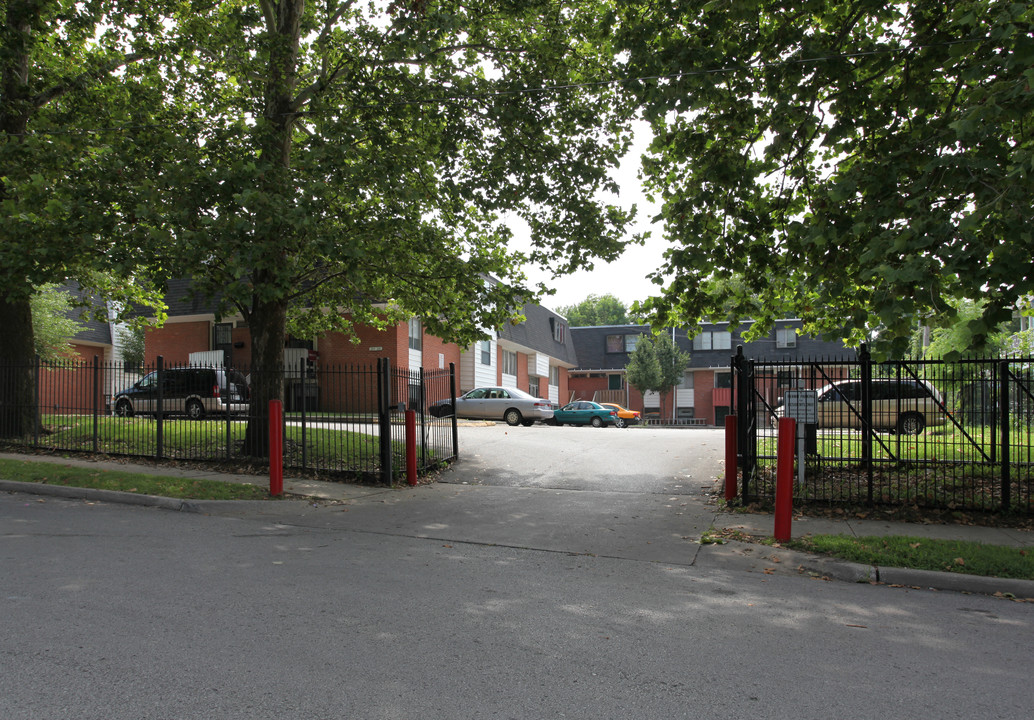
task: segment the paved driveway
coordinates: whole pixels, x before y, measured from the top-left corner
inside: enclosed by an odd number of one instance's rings
[[[685,429],[558,427],[537,424],[529,428],[508,426],[501,423],[492,426],[460,426],[460,459],[440,479],[446,482],[515,487],[527,487],[677,495],[698,495],[723,472],[724,431],[717,429]]]

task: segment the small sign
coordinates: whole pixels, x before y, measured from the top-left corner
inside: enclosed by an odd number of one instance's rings
[[[785,416],[795,418],[799,424],[817,424],[817,392],[813,390],[789,390],[784,395],[783,401],[785,409]]]

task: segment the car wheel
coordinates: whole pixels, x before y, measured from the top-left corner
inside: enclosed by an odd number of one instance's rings
[[[204,407],[200,401],[196,399],[192,399],[187,402],[185,410],[189,419],[194,420],[201,420],[205,415],[205,411]]]
[[[626,427],[627,423],[625,422],[623,418],[618,417],[615,421],[615,427],[619,428],[623,428]]]
[[[593,416],[590,422],[592,426],[598,428],[603,426],[603,419],[598,416]]]
[[[915,413],[908,413],[899,418],[898,430],[901,435],[919,435],[925,428],[925,420],[922,415]]]
[[[115,415],[122,417],[132,417],[134,413],[132,405],[128,399],[122,398],[116,402],[115,409]]]
[[[521,424],[523,418],[519,410],[512,408],[504,412],[504,419],[509,426],[517,426]]]

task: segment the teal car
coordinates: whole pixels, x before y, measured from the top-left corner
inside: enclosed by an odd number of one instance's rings
[[[615,425],[618,418],[616,410],[604,407],[597,403],[590,401],[575,401],[554,412],[553,420],[555,425],[590,425],[594,427],[602,427],[608,425]]]

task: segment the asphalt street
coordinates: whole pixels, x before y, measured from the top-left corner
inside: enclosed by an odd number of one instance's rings
[[[771,571],[784,563],[768,549],[766,563],[740,562],[696,541],[715,519],[703,493],[720,471],[720,433],[500,427],[464,429],[462,459],[434,483],[411,489],[347,487],[333,499],[246,503],[196,503],[192,512],[18,493],[0,495],[0,599],[5,631],[0,639],[0,719],[364,718],[878,718],[918,715],[946,718],[1014,718],[1034,715],[1028,683],[1034,605],[989,596],[830,581],[817,573]],[[607,462],[585,451],[600,445],[613,449]]]
[[[383,526],[391,503],[312,507],[294,523],[253,516],[223,516],[22,495],[1,495],[0,503],[3,633],[0,643],[0,717],[10,720],[63,718],[117,720],[205,718],[882,718],[913,714],[946,718],[1028,718],[1034,708],[1028,685],[1032,606],[988,597],[853,584],[662,562],[417,536]]]

